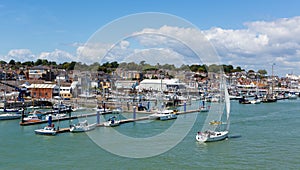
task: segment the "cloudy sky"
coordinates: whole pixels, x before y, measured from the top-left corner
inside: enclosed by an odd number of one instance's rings
[[[35,60],[39,58],[60,62],[69,61],[93,62],[100,61],[99,56],[106,56],[107,60],[116,59],[120,61],[136,61],[151,56],[148,62],[161,63],[172,61],[177,65],[198,63],[193,57],[193,51],[183,47],[187,44],[194,47],[199,46],[199,40],[204,36],[215,49],[220,58],[221,63],[234,65],[247,69],[266,69],[270,74],[274,62],[274,73],[282,76],[288,73],[300,74],[300,1],[294,0],[230,0],[222,1],[216,0],[184,1],[170,0],[162,1],[158,0],[124,1],[119,0],[103,1],[86,1],[78,0],[72,1],[62,0],[24,1],[9,0],[0,2],[0,60],[10,61],[12,59],[19,61]],[[194,25],[194,28],[184,27],[180,24],[159,23],[162,25],[152,26],[160,18],[153,18],[145,21],[145,27],[136,27],[133,33],[124,34],[128,37],[112,37],[116,34],[100,34],[96,42],[88,43],[101,29],[105,28],[120,18],[133,14],[144,12],[158,12],[171,14],[179,17]],[[147,32],[148,29],[154,31],[156,35],[132,36],[138,33]],[[116,42],[100,41],[108,38],[118,38]],[[175,39],[169,36],[158,36],[156,34],[175,35]],[[124,27],[119,27],[114,31],[123,31]],[[134,22],[129,25],[138,25],[142,22]]]

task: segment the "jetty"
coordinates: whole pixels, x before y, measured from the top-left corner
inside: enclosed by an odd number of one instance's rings
[[[80,118],[89,117],[95,116],[98,114],[96,113],[89,113],[91,114],[86,114],[71,116],[69,116],[57,119],[52,119],[52,122],[62,121],[76,119]],[[19,123],[21,126],[26,126],[39,124],[48,123],[48,120],[43,120],[31,122],[24,121],[20,120],[22,121]],[[111,114],[112,112],[113,111],[109,111],[105,112],[101,112],[100,114],[104,115],[105,114]]]
[[[67,117],[59,119],[53,119],[52,122],[59,121],[69,120],[73,119],[82,118],[86,117],[97,116],[98,113],[90,113],[92,114],[88,114],[73,116]],[[122,124],[134,122],[138,121],[149,120],[149,118],[148,116],[144,116],[142,117],[134,118],[124,119],[120,120],[120,124]],[[34,122],[20,122],[21,127],[22,126],[26,126],[38,124],[48,123],[48,121],[46,120],[40,120],[42,121]],[[190,110],[186,111],[178,112],[175,114],[182,115],[180,114],[185,114],[199,112],[200,110],[198,109],[196,110]],[[70,132],[70,128],[68,127],[64,128],[58,128],[57,133],[66,133]],[[96,125],[98,127],[104,127],[104,122],[103,122]],[[139,113],[153,114],[155,112],[136,112]],[[108,113],[113,113],[111,112],[110,112]],[[107,112],[106,114],[108,114]]]

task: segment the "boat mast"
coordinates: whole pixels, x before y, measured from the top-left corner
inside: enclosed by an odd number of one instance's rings
[[[274,73],[273,68],[275,64],[274,62],[272,65],[272,96],[273,96],[274,82]]]

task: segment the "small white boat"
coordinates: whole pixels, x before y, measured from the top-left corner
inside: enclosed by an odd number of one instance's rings
[[[293,92],[290,92],[288,95],[288,99],[297,99],[297,95]]]
[[[175,114],[173,110],[162,110],[164,111],[159,111],[156,113],[149,115],[149,119],[156,120],[167,120],[176,119],[177,117],[176,112]]]
[[[21,118],[21,114],[13,113],[7,113],[3,114],[0,114],[0,120],[5,120],[20,119]]]
[[[20,110],[18,109],[9,109],[3,108],[5,109],[0,109],[0,112],[7,112],[5,113],[10,112],[20,112]]]
[[[120,120],[116,120],[116,116],[112,116],[114,117],[109,118],[107,122],[104,122],[104,126],[109,127],[114,127],[119,125],[120,124]]]
[[[54,119],[60,119],[66,116],[66,114],[61,113],[63,114],[49,114],[45,116],[45,120],[49,120],[50,115],[51,116],[53,120]]]
[[[42,129],[36,129],[35,132],[36,134],[43,135],[56,135],[57,132],[54,126],[47,126]]]
[[[28,115],[30,116],[23,118],[24,121],[29,122],[37,122],[41,121],[37,115],[35,114],[31,115]]]
[[[90,124],[87,122],[87,120],[86,120],[82,122],[79,122],[79,123],[75,125],[71,125],[70,130],[70,132],[74,132],[72,133],[79,132],[86,132],[92,130],[96,128],[96,123]]]
[[[260,104],[261,102],[261,100],[259,99],[253,99],[255,100],[250,100],[250,103],[253,104]]]

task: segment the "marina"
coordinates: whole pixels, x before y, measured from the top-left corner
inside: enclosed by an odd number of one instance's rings
[[[6,169],[5,167],[41,168],[50,169],[54,167],[58,168],[67,169],[75,166],[79,169],[87,167],[90,169],[98,169],[100,162],[103,169],[117,168],[121,166],[127,169],[149,166],[154,163],[159,167],[163,167],[167,166],[173,169],[184,169],[207,168],[213,166],[218,169],[296,169],[300,166],[298,161],[300,153],[299,141],[300,137],[298,128],[293,127],[297,124],[299,117],[299,109],[300,99],[295,100],[280,100],[275,103],[254,105],[243,105],[238,103],[238,101],[232,101],[231,112],[231,125],[228,139],[215,143],[200,144],[195,139],[195,135],[199,129],[199,125],[203,124],[205,118],[209,112],[197,112],[189,114],[197,114],[197,119],[194,126],[183,140],[171,150],[158,156],[142,159],[144,160],[120,157],[102,149],[89,138],[88,134],[93,133],[97,133],[100,129],[85,133],[75,134],[62,132],[69,132],[68,128],[61,128],[57,136],[37,136],[32,132],[41,125],[23,126],[17,126],[19,120],[0,121],[0,128],[3,129],[0,135],[1,139],[5,139],[0,145],[1,169]],[[132,119],[125,119],[123,125],[112,128],[123,134],[142,137],[147,134],[154,135],[162,130],[172,125],[176,120],[167,121],[167,122],[156,121],[148,123],[134,123]],[[67,121],[61,121],[61,127],[68,125]],[[3,155],[10,155],[19,161],[14,161],[8,157]],[[141,113],[140,117],[146,121],[150,121]],[[220,164],[213,164],[212,159],[220,161]],[[30,153],[30,156],[23,156],[24,151]],[[186,115],[179,112],[179,119]],[[29,160],[35,160],[35,165],[31,164]],[[132,113],[128,113],[126,117],[132,117]],[[88,158],[83,160],[78,158],[78,156]],[[89,120],[95,120],[95,117],[88,117]],[[103,127],[98,127],[104,130],[110,130]],[[47,151],[45,151],[45,145],[47,145]],[[186,109],[191,109],[191,105]]]

